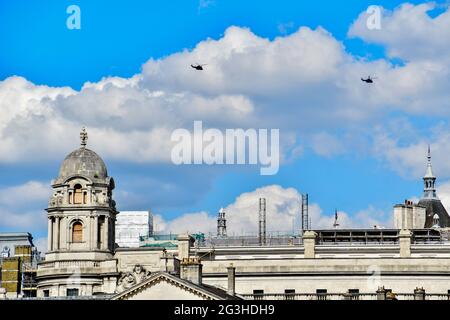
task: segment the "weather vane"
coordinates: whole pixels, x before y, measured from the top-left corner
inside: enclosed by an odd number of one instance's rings
[[[83,127],[81,132],[80,135],[81,142],[81,146],[84,147],[87,145],[88,135],[85,127]]]

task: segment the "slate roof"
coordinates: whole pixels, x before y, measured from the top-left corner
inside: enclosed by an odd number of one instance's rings
[[[420,200],[418,204],[422,206],[426,207],[426,213],[425,228],[429,228],[433,227],[433,217],[436,213],[439,217],[439,224],[441,228],[450,227],[450,217],[442,203],[439,199],[429,199],[425,198]]]

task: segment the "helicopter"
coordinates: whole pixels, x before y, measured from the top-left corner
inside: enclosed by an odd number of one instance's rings
[[[200,64],[192,65],[191,63],[191,67],[197,70],[204,70],[203,67],[204,66],[208,64]]]
[[[367,83],[371,83],[375,82],[373,80],[378,78],[373,77],[375,78],[371,78],[371,76],[368,76],[367,79],[365,79],[361,78],[362,81]]]

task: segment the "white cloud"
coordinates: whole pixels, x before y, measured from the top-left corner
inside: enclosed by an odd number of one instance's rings
[[[46,184],[38,181],[30,181],[20,185],[0,189],[0,230],[4,230],[6,229],[20,231],[41,231],[46,229],[47,222],[46,215],[44,208],[48,202],[51,193],[49,183]],[[41,211],[29,208],[42,207]]]
[[[270,185],[239,195],[232,204],[225,207],[228,235],[256,235],[258,231],[258,221],[259,197],[266,198],[266,214],[267,232],[298,233],[300,228],[300,213],[301,195],[295,188],[284,188],[278,185]],[[156,215],[154,222],[157,226],[157,231],[161,233],[183,233],[188,232],[192,233],[201,232],[215,234],[217,225],[216,213],[211,214],[203,211],[196,213],[188,213],[174,219],[167,221],[160,215]],[[339,228],[371,228],[375,225],[387,227],[392,226],[391,212],[387,213],[370,206],[366,209],[359,211],[352,219],[346,212],[338,211]],[[334,213],[324,214],[319,205],[314,203],[309,205],[309,215],[311,219],[313,229],[332,229],[335,217]]]
[[[50,196],[51,192],[50,183],[44,183],[37,181],[29,181],[24,184],[0,189],[0,206],[17,207],[21,207],[24,203],[35,202],[41,202],[46,203]]]
[[[107,159],[146,163],[170,163],[170,132],[176,128],[183,127],[191,128],[193,120],[204,120],[205,126],[221,128],[280,128],[283,151],[282,158],[290,159],[288,149],[302,150],[309,142],[319,155],[330,156],[340,153],[343,145],[358,132],[380,122],[392,112],[397,110],[414,115],[450,115],[447,103],[449,99],[450,71],[445,59],[439,56],[428,59],[413,56],[404,66],[395,66],[385,60],[367,61],[353,56],[345,50],[343,44],[322,28],[312,29],[302,26],[296,32],[270,40],[258,36],[246,28],[233,26],[228,28],[221,39],[207,39],[198,43],[192,50],[184,50],[160,59],[150,59],[142,66],[142,72],[130,78],[108,77],[96,83],[87,82],[79,92],[66,87],[58,88],[36,85],[20,77],[11,77],[0,82],[0,162],[35,162],[61,157],[76,146],[80,127],[87,125],[90,135],[89,145]],[[392,44],[382,37],[403,37],[402,22],[407,27],[411,21],[424,14],[428,5],[411,9],[405,5],[388,17],[380,38],[387,47]],[[432,32],[445,26],[447,14],[434,19],[424,17]],[[363,16],[351,27],[350,34],[372,41],[360,26]],[[380,79],[370,86],[360,82],[360,76],[377,75]],[[192,70],[190,63],[208,63],[204,71]],[[293,137],[300,133],[302,138],[300,146]],[[344,132],[345,141],[338,142],[343,139],[337,132]],[[439,45],[432,42],[430,46],[435,49]],[[322,143],[332,144],[324,149]]]
[[[397,57],[409,61],[416,60],[431,60],[436,59],[448,61],[450,49],[450,13],[447,9],[441,14],[436,17],[431,17],[428,12],[437,8],[437,4],[433,2],[422,3],[424,4],[415,5],[408,3],[403,4],[392,11],[382,9],[381,30],[367,28],[366,24],[369,14],[365,12],[361,13],[349,30],[349,35],[355,37],[359,37],[368,42],[382,44],[387,48],[387,53],[392,57]]]

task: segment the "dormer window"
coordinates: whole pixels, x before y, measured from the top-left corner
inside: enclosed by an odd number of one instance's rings
[[[439,227],[439,216],[436,214],[434,214],[433,219],[433,227]]]

